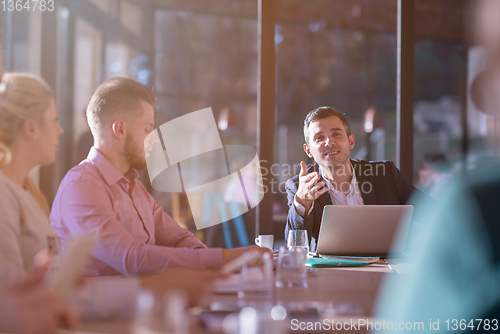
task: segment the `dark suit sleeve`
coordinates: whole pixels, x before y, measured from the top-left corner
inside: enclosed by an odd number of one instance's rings
[[[313,212],[307,217],[305,219],[300,216],[297,212],[294,205],[294,198],[297,191],[297,186],[292,177],[292,179],[287,180],[285,186],[287,194],[288,208],[289,206],[288,213],[287,222],[285,230],[285,240],[287,240],[289,231],[292,230],[307,230],[309,235],[311,235],[313,222]]]
[[[407,203],[409,199],[415,190],[419,191],[415,188],[411,182],[407,180],[395,165],[392,161],[388,161],[388,166],[392,176],[393,180],[399,199],[399,204],[403,205]]]
[[[417,241],[410,240],[410,237],[416,233],[415,230],[420,228],[418,225],[425,222],[425,212],[424,208],[434,204],[435,200],[412,185],[402,174],[392,161],[388,161],[395,186],[398,194],[399,200],[401,205],[410,204],[415,206],[415,209],[413,213],[412,224],[410,227],[409,240],[407,242],[407,251],[412,247],[412,243],[417,242]],[[417,207],[415,205],[417,201]]]

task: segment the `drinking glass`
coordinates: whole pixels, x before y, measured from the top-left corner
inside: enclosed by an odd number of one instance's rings
[[[186,311],[187,303],[186,295],[179,291],[173,291],[163,294],[155,294],[150,291],[141,291],[138,296],[136,306],[136,313],[133,328],[133,334],[187,334],[189,321]]]
[[[308,256],[309,252],[309,244],[308,235],[306,230],[290,230],[289,233],[287,243],[288,250],[289,249],[293,247],[300,247],[306,249],[306,253]]]
[[[307,250],[303,247],[290,247],[287,253],[285,248],[286,247],[281,246],[279,251],[276,278],[276,287],[280,288],[287,287],[292,287],[305,288],[308,286],[307,279],[307,270],[306,266],[307,256]]]
[[[248,263],[244,264],[241,271],[241,285],[238,294],[238,298],[263,298],[270,297],[273,292],[273,284],[274,280],[272,259],[269,253],[264,253],[257,261],[256,265],[250,267]]]

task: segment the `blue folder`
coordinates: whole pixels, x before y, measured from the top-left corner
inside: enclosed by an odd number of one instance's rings
[[[316,267],[314,268],[323,267],[338,267],[359,266],[363,266],[368,265],[371,263],[352,260],[341,259],[335,258],[328,258],[322,257],[320,258],[308,258],[306,262],[306,266],[309,267]]]

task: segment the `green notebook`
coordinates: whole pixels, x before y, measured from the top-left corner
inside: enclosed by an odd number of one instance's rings
[[[332,258],[308,258],[306,262],[306,266],[309,267],[340,267],[357,266],[361,266],[368,265],[371,263],[358,261]]]

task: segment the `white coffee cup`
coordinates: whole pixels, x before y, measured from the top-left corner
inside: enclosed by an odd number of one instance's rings
[[[263,247],[268,248],[272,250],[274,243],[274,235],[260,235],[256,238],[255,239],[255,244],[260,247]]]

